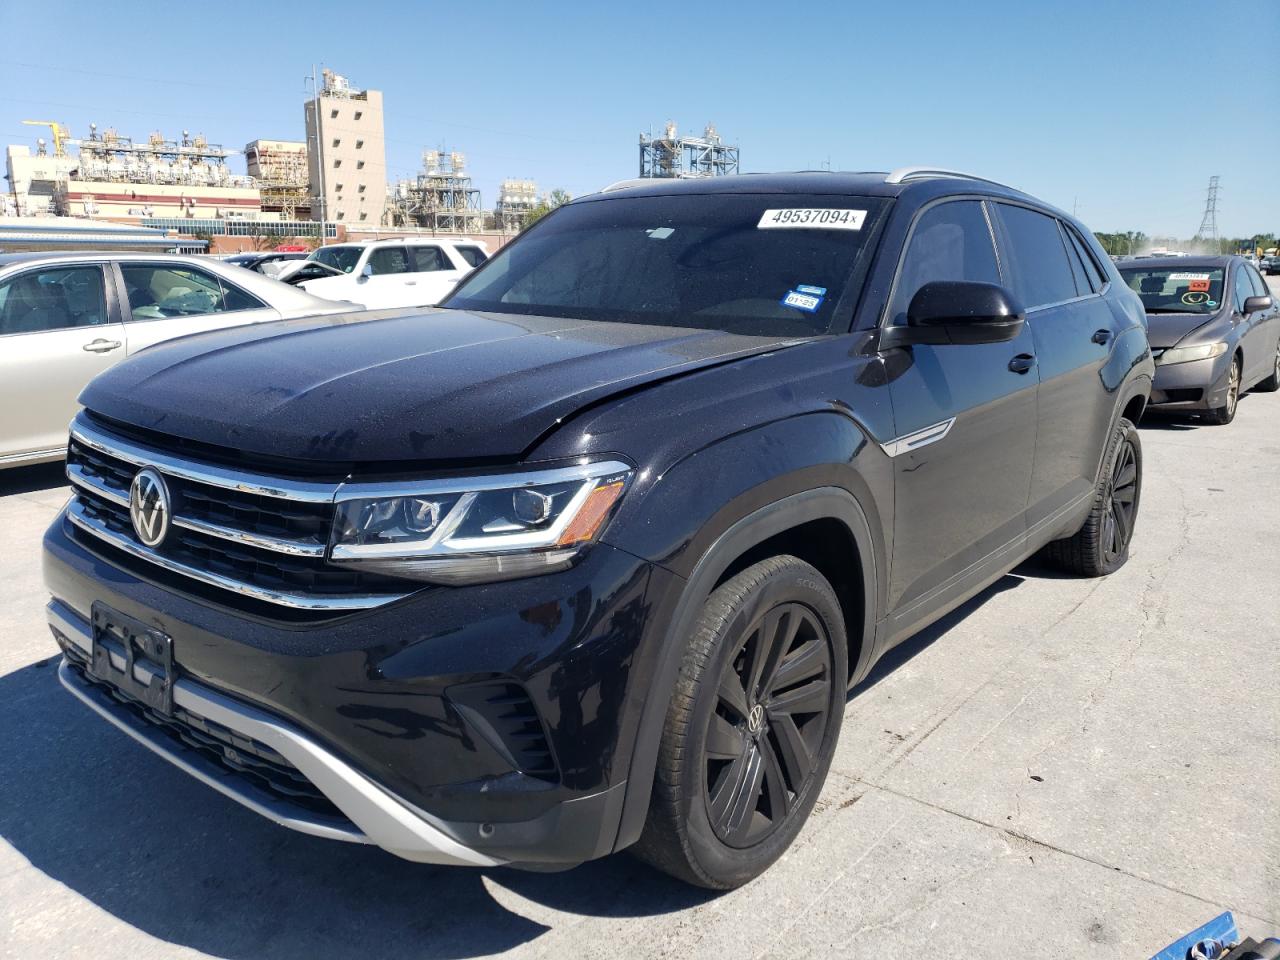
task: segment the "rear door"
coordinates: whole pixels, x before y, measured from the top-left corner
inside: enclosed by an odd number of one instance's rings
[[[413,305],[434,305],[444,298],[470,269],[468,263],[444,245],[426,244],[416,244],[411,247],[416,268],[415,282],[419,288],[415,293],[418,298],[412,301]]]
[[[1028,526],[1031,533],[1070,514],[1082,498],[1092,495],[1114,412],[1114,399],[1102,376],[1120,328],[1103,295],[1105,276],[1073,228],[1045,212],[1001,201],[992,205],[997,215],[1002,255],[1012,271],[1012,289],[1027,310],[1027,324],[1033,337],[1040,379],[1036,452],[1028,509]]]
[[[1031,332],[1024,328],[1013,341],[990,344],[915,345],[885,352],[885,363],[894,413],[896,438],[884,448],[894,459],[895,493],[894,542],[889,602],[900,624],[920,622],[1021,545],[1035,448],[1037,374]],[[985,204],[979,199],[946,200],[924,209],[914,224],[897,274],[886,323],[904,325],[910,299],[924,283],[941,279],[1004,283]]]
[[[128,346],[129,355],[161,341],[215,329],[277,319],[279,314],[259,299],[213,273],[193,266],[163,262],[121,261],[116,264],[120,284],[125,293]]]
[[[367,266],[372,274],[366,277],[362,276],[356,298],[369,309],[412,305],[416,303],[418,279],[415,275],[411,250],[407,245],[386,245],[373,248],[368,255]]]
[[[62,448],[67,444],[67,426],[78,409],[77,396],[89,380],[125,356],[126,333],[113,297],[109,296],[108,278],[103,263],[83,263],[33,268],[0,281],[0,459]]]

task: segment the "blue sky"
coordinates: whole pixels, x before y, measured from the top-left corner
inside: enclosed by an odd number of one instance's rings
[[[211,0],[202,3],[80,2],[0,3],[0,143],[31,142],[40,133],[21,119],[58,119],[83,136],[92,120],[138,138],[155,129],[176,137],[184,126],[237,149],[256,137],[302,139],[304,79],[315,62],[385,94],[389,170],[394,177],[416,171],[424,146],[463,151],[488,207],[503,176],[526,177],[579,194],[636,173],[638,135],[674,118],[683,131],[699,131],[708,120],[741,146],[743,171],[810,168],[881,169],[918,162],[960,168],[1009,182],[1077,214],[1093,228],[1189,236],[1199,225],[1208,177],[1222,176],[1218,226],[1225,235],[1280,231],[1280,0],[974,0],[885,2],[668,4],[359,2],[288,4]]]

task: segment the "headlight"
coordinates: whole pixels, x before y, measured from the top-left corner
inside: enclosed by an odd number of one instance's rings
[[[1163,365],[1180,363],[1213,358],[1224,354],[1228,348],[1228,344],[1224,342],[1216,342],[1175,348],[1165,350],[1156,360],[1156,364]]]
[[[621,462],[603,462],[513,475],[430,481],[419,484],[352,484],[339,491],[330,555],[331,561],[357,564],[372,571],[448,584],[485,582],[549,572],[568,566],[583,545],[595,539],[611,515],[631,476],[631,468]]]

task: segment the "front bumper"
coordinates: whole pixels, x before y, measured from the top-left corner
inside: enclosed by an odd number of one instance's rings
[[[430,588],[375,610],[316,622],[272,622],[189,595],[159,570],[137,565],[75,530],[60,515],[46,535],[44,561],[51,627],[65,655],[59,678],[73,694],[139,741],[217,790],[279,823],[314,835],[375,844],[409,860],[457,864],[571,864],[610,853],[615,847],[636,727],[647,684],[641,637],[646,630],[648,563],[600,544],[576,567],[558,574],[473,588]],[[173,638],[173,712],[195,727],[174,733],[171,722],[91,680],[82,667],[92,646],[91,606],[102,603]],[[552,767],[530,773],[517,747],[468,692],[496,683],[531,709]],[[237,759],[260,764],[262,758],[297,772],[317,802],[300,803],[245,773]],[[205,743],[211,730],[223,740]]]
[[[1179,410],[1189,411],[1214,409],[1225,405],[1227,376],[1232,356],[1230,352],[1219,357],[1166,365],[1157,365],[1149,402],[1150,407],[1168,411]]]

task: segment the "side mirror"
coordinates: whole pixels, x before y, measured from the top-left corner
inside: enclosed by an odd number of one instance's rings
[[[366,263],[361,271],[360,278],[361,282],[373,276],[374,272],[371,264]]]
[[[1255,295],[1247,298],[1243,305],[1243,313],[1246,315],[1256,312],[1267,310],[1271,308],[1273,304],[1273,297],[1266,295],[1259,296]]]
[[[1007,342],[1017,337],[1025,321],[1025,310],[1013,295],[1001,285],[974,281],[933,281],[923,285],[914,295],[908,307],[906,325],[889,327],[882,331],[881,349],[912,344],[973,344]]]

